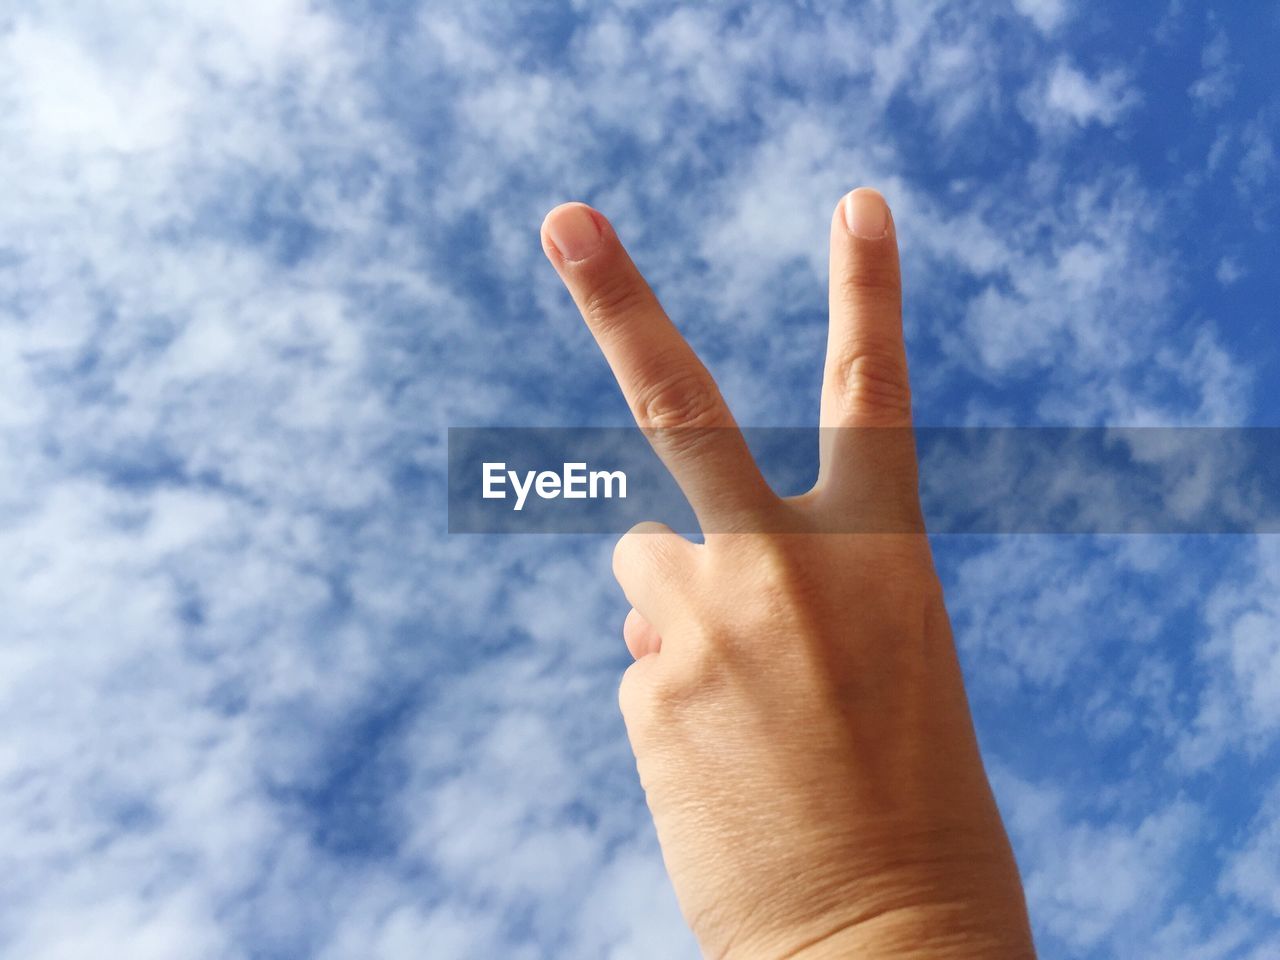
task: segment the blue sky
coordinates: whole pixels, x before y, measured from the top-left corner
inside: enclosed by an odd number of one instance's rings
[[[908,344],[921,424],[1278,425],[1280,14],[1274,4],[878,3],[865,5],[608,3],[308,4],[300,0],[90,4],[71,1],[0,12],[0,630],[0,952],[22,958],[628,958],[697,956],[667,885],[615,704],[625,605],[607,570],[611,537],[446,537],[443,477],[446,426],[625,425],[626,407],[537,241],[541,216],[558,201],[582,199],[605,211],[747,425],[813,425],[825,329],[826,229],[836,199],[857,184],[877,186],[892,204],[902,246]],[[1262,960],[1280,955],[1280,551],[1274,537],[940,538],[937,550],[989,767],[1022,864],[1042,957]]]

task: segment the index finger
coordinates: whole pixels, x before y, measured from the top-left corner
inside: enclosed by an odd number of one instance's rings
[[[562,278],[610,366],[634,416],[689,501],[704,531],[728,531],[773,497],[711,375],[669,319],[605,218],[583,203],[565,203],[553,209],[545,218],[541,233],[544,251]]]

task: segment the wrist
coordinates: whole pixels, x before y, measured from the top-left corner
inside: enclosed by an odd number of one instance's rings
[[[1033,942],[1024,911],[1018,906],[1011,908],[981,908],[964,903],[904,907],[865,917],[816,936],[775,956],[780,960],[846,960],[854,957],[885,960],[1036,960]]]
[[[790,910],[771,925],[757,926],[754,937],[744,937],[722,954],[729,960],[821,960],[856,957],[887,960],[1036,960],[1023,888],[1003,831],[971,846],[965,844],[946,854],[941,843],[934,844],[932,859],[913,859],[899,847],[901,859],[846,883],[824,886],[823,895],[809,901],[812,910]],[[790,922],[776,922],[787,915]]]

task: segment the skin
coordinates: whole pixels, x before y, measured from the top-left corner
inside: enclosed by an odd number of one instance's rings
[[[779,499],[763,480],[712,377],[670,321],[603,215],[580,203],[563,204],[546,215],[542,244],[600,346],[638,422],[687,496],[705,533],[704,544],[695,544],[659,524],[641,524],[618,541],[613,570],[632,607],[622,632],[635,661],[623,674],[618,698],[666,865],[682,909],[706,956],[714,958],[1034,958],[1034,948],[1017,867],[982,764],[947,613],[918,504],[896,231],[882,196],[863,187],[842,199],[831,218],[829,324],[821,414],[822,434],[820,478],[800,497]]]

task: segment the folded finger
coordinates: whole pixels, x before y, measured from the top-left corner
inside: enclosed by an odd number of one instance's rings
[[[674,621],[674,616],[682,608],[682,591],[692,578],[699,547],[660,523],[647,522],[638,524],[621,537],[614,548],[612,562],[614,575],[631,605],[660,633]]]
[[[652,653],[659,653],[661,646],[661,638],[657,631],[640,612],[633,608],[629,612],[624,622],[623,631],[624,640],[632,656],[637,659]]]

